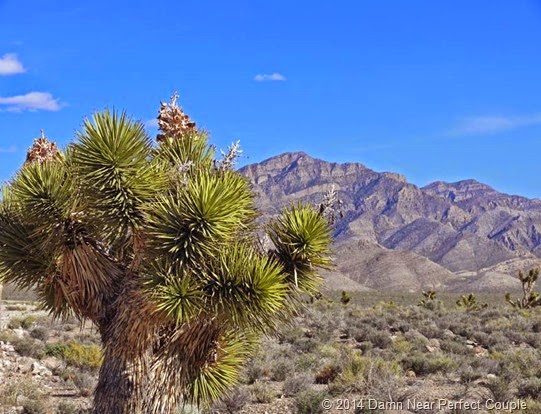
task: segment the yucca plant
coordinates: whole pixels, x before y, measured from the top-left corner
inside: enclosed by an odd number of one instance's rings
[[[301,303],[302,293],[317,294],[320,278],[317,269],[330,268],[330,226],[320,209],[302,203],[289,207],[264,228],[274,245],[264,250],[259,243],[254,196],[246,179],[232,169],[238,145],[232,146],[222,160],[216,160],[206,137],[177,105],[175,96],[170,104],[162,104],[158,119],[161,132],[155,145],[147,135],[142,124],[116,112],[103,111],[86,120],[75,141],[62,152],[43,136],[34,142],[26,163],[4,189],[0,209],[0,259],[1,281],[36,290],[42,305],[58,318],[74,313],[81,321],[90,320],[98,327],[103,347],[103,358],[93,404],[93,413],[172,413],[181,403],[205,407],[235,385],[243,362],[249,357],[261,335],[272,333]]]
[[[472,292],[468,295],[461,295],[459,299],[456,302],[456,304],[459,309],[463,309],[469,312],[472,311],[478,311],[488,307],[487,303],[480,304],[477,300],[477,298]]]
[[[512,299],[510,292],[505,294],[505,300],[513,307],[519,309],[527,309],[541,306],[541,293],[535,290],[535,285],[539,275],[539,269],[530,269],[527,274],[519,270],[519,279],[522,285],[522,290],[523,296],[522,298]]]

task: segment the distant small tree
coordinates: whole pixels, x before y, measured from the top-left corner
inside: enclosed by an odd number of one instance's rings
[[[457,307],[463,309],[467,311],[478,311],[487,307],[488,307],[488,303],[481,304],[477,302],[476,296],[472,292],[468,295],[463,295],[456,301]]]
[[[342,304],[346,305],[351,301],[351,297],[344,289],[341,294],[341,298],[340,300]]]
[[[430,290],[426,291],[422,291],[422,298],[418,303],[419,306],[424,306],[429,302],[431,302],[435,300],[436,298],[436,292],[433,290]]]
[[[539,306],[541,305],[541,294],[535,290],[535,285],[537,280],[539,276],[539,269],[530,269],[529,274],[524,274],[521,270],[519,273],[519,279],[522,285],[522,290],[523,294],[522,298],[512,299],[510,293],[507,293],[505,296],[506,301],[511,305],[516,308],[521,309],[526,309]]]
[[[441,309],[443,305],[441,301],[437,300],[436,299],[436,292],[433,290],[430,290],[426,291],[422,291],[422,299],[419,300],[418,305],[419,306],[432,310]]]

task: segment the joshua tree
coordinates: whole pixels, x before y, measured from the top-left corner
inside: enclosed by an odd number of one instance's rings
[[[225,154],[223,161],[216,161],[206,134],[198,129],[177,104],[175,96],[170,104],[162,104],[158,119],[161,132],[155,146],[146,134],[142,124],[116,112],[104,111],[85,121],[76,141],[62,151],[43,136],[35,141],[25,164],[5,188],[0,206],[0,281],[10,282],[21,288],[35,288],[44,307],[57,318],[73,313],[81,320],[91,320],[99,330],[104,351],[93,408],[95,414],[171,413],[182,403],[205,405],[220,396],[236,382],[242,363],[250,354],[262,334],[273,332],[301,302],[301,293],[316,294],[320,280],[317,268],[329,268],[330,229],[326,218],[310,205],[294,204],[264,227],[273,245],[269,250],[258,248],[253,194],[247,180],[232,169],[234,154]],[[238,153],[238,145],[229,150]]]
[[[516,308],[521,309],[526,309],[534,307],[541,306],[541,294],[535,290],[535,285],[537,280],[539,276],[539,269],[530,269],[529,274],[524,274],[521,270],[519,273],[519,279],[522,285],[523,298],[519,299],[512,299],[511,294],[507,293],[505,296],[506,301],[511,305]]]
[[[351,297],[346,291],[342,291],[341,295],[341,299],[340,300],[342,304],[346,305],[350,302],[351,298]]]
[[[488,303],[479,304],[476,297],[472,292],[468,295],[461,295],[459,299],[456,302],[457,307],[463,309],[467,311],[478,311],[488,307]]]

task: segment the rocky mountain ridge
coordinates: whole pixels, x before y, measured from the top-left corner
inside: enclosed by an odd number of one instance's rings
[[[281,207],[297,199],[317,203],[333,184],[343,202],[344,217],[336,226],[337,256],[337,273],[357,282],[365,288],[418,290],[432,283],[444,289],[477,289],[504,290],[517,284],[513,277],[519,268],[541,264],[541,201],[498,192],[489,186],[473,180],[466,180],[453,183],[438,181],[423,187],[418,187],[408,182],[404,176],[390,172],[376,172],[359,163],[334,163],[313,158],[302,151],[282,154],[259,163],[248,165],[239,169],[252,183],[258,195],[259,208],[266,214],[275,215]],[[372,257],[385,258],[386,265],[378,269],[395,277],[360,277],[359,272],[370,275],[377,267]],[[399,278],[404,277],[410,281],[402,283]],[[344,258],[343,250],[348,252]]]

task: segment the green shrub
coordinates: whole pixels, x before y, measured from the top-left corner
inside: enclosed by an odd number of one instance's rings
[[[284,358],[282,358],[272,362],[270,369],[271,379],[275,381],[279,381],[280,382],[285,380],[289,376],[293,373],[293,367],[290,361]]]
[[[102,359],[102,349],[97,345],[83,345],[77,342],[72,341],[67,343],[61,343],[47,344],[44,353],[47,355],[61,358],[69,365],[79,368],[94,371],[98,369],[101,365]]]
[[[24,329],[28,329],[32,327],[38,319],[38,316],[30,314],[28,315],[15,317],[10,320],[8,324],[8,328],[12,329],[16,329],[20,328]]]
[[[42,342],[33,338],[25,336],[21,338],[17,338],[12,341],[12,344],[16,352],[18,352],[22,356],[36,358],[38,359],[42,357],[44,350],[44,346]]]
[[[274,393],[270,387],[265,382],[261,381],[256,381],[251,387],[251,393],[255,401],[259,403],[269,403],[273,401],[275,397]]]
[[[25,414],[47,414],[47,410],[46,406],[43,401],[39,400],[28,400],[30,401],[25,401],[23,404],[23,408],[22,413]]]
[[[40,386],[29,378],[24,378],[4,385],[0,385],[0,407],[5,406],[17,406],[17,396],[22,395],[31,400],[39,400],[44,397],[44,393],[41,391]]]
[[[49,331],[47,328],[40,326],[33,328],[30,333],[30,336],[43,342],[47,340],[49,336]]]
[[[71,403],[62,401],[63,402],[60,402],[56,408],[55,413],[56,414],[74,414],[78,411],[77,406]]]
[[[324,392],[310,389],[305,391],[300,392],[295,398],[295,405],[297,414],[318,414],[323,413],[322,401],[329,395]]]
[[[313,382],[311,377],[305,374],[300,374],[287,378],[284,383],[282,388],[284,396],[289,397],[295,396],[300,392],[307,390]]]
[[[541,400],[541,379],[536,377],[532,378],[528,378],[523,380],[519,382],[517,396],[520,398],[531,398],[535,400]]]
[[[408,355],[403,358],[401,362],[404,371],[411,370],[418,375],[426,375],[439,372],[446,373],[456,369],[456,362],[452,359],[443,355],[430,355],[415,353],[414,354]]]

